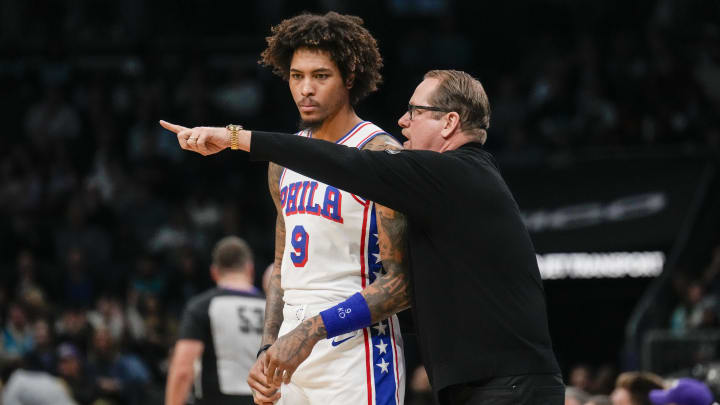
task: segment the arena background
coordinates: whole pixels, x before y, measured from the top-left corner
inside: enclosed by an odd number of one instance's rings
[[[18,367],[42,367],[54,373],[58,355],[71,349],[83,366],[82,388],[91,393],[103,392],[96,379],[103,376],[93,362],[105,352],[139,360],[126,391],[108,396],[117,403],[159,403],[179,312],[189,297],[211,285],[207,269],[210,246],[225,234],[238,234],[254,248],[257,282],[272,259],[274,212],[266,187],[265,165],[249,163],[244,154],[230,153],[204,158],[180,150],[173,135],[158,127],[160,117],[189,126],[237,123],[250,128],[290,132],[296,130],[297,112],[284,82],[256,63],[271,25],[302,11],[323,12],[330,10],[359,15],[378,40],[385,64],[381,89],[359,105],[358,112],[400,138],[396,123],[424,72],[437,67],[466,70],[484,82],[493,109],[487,149],[494,154],[524,214],[538,252],[545,283],[553,343],[567,382],[591,392],[608,393],[618,371],[644,369],[667,375],[692,375],[720,387],[716,365],[719,350],[720,230],[720,2],[696,0],[581,1],[561,0],[490,2],[431,0],[206,2],[202,1],[117,1],[3,0],[0,4],[0,109],[2,128],[0,155],[0,310],[2,333],[0,352],[3,382]],[[421,403],[423,395],[411,392],[410,401]],[[411,353],[408,360],[414,367],[421,361]]]

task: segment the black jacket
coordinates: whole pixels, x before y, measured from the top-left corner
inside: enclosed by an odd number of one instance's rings
[[[268,160],[406,214],[408,221],[408,237],[411,277],[413,288],[413,311],[423,358],[435,393],[449,385],[492,377],[524,374],[559,373],[549,335],[544,293],[533,246],[515,201],[499,172],[493,157],[478,144],[469,143],[456,150],[440,153],[428,151],[368,151],[291,135],[252,132],[251,160]]]

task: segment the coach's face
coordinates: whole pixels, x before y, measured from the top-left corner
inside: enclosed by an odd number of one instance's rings
[[[337,66],[326,51],[306,48],[299,48],[294,52],[290,67],[289,80],[289,86],[294,100],[298,108],[303,127],[319,127],[324,121],[338,113],[342,107],[349,104],[349,89],[351,85],[345,83]]]
[[[441,133],[445,125],[444,119],[436,117],[434,112],[417,108],[412,113],[412,119],[409,111],[402,115],[398,121],[399,126],[403,128],[402,133],[408,140],[403,144],[406,149],[426,150],[441,151],[444,141]],[[429,99],[439,84],[439,80],[434,78],[427,78],[418,85],[409,102],[413,106],[431,106]]]

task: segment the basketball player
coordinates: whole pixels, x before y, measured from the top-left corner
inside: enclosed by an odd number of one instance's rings
[[[270,403],[280,398],[281,404],[402,404],[404,400],[405,371],[399,325],[394,313],[408,307],[410,302],[406,269],[403,265],[405,218],[368,200],[270,163],[268,175],[269,188],[277,210],[275,268],[270,278],[261,351],[247,381],[255,392],[256,404]],[[375,40],[363,26],[360,18],[331,12],[322,16],[305,14],[284,21],[273,28],[261,61],[286,80],[299,111],[302,129],[296,136],[319,139],[353,148],[380,150],[400,148],[400,144],[377,126],[358,117],[354,110],[356,103],[378,88],[382,63]],[[282,335],[286,339],[312,342],[310,356],[291,373],[266,378],[264,360],[265,350],[274,351],[272,344]],[[341,315],[348,320],[354,316],[366,317],[371,328],[349,327],[345,329],[325,325],[317,315],[324,310],[335,311],[334,306],[351,296],[362,305],[345,308]],[[177,132],[183,127],[162,123],[166,128]],[[275,391],[282,381],[281,394]],[[303,359],[310,353],[304,353],[297,357]]]
[[[217,242],[212,254],[211,275],[218,286],[190,300],[183,314],[178,340],[175,346],[168,374],[165,397],[165,405],[184,405],[194,379],[195,386],[193,392],[196,405],[209,404],[253,404],[251,390],[245,380],[255,360],[255,351],[262,338],[263,315],[265,302],[261,294],[253,285],[253,261],[251,249],[242,239],[230,235]],[[195,372],[195,363],[202,365],[198,376]]]

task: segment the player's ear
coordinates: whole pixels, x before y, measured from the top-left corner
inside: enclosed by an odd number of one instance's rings
[[[441,136],[445,139],[449,138],[455,132],[460,129],[460,118],[457,112],[452,111],[448,113],[443,117],[443,127],[441,130]]]
[[[352,73],[346,78],[345,83],[345,85],[348,90],[352,88],[354,84],[355,76],[355,75],[356,74]]]

